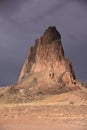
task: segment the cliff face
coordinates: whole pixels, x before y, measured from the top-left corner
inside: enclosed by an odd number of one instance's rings
[[[24,79],[28,77],[29,77],[30,74],[38,73],[39,72],[44,73],[43,78],[44,79],[50,82],[50,80],[54,81],[55,82],[61,82],[65,84],[66,85],[72,85],[75,78],[75,77],[71,62],[65,58],[64,53],[63,47],[61,41],[61,36],[59,32],[57,31],[55,27],[49,27],[41,37],[35,41],[35,45],[29,49],[29,52],[22,69],[18,80],[19,83]]]

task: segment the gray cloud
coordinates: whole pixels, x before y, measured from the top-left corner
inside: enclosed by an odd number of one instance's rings
[[[77,79],[78,79],[86,83],[87,83],[86,77],[87,73],[86,67],[87,65],[87,61],[85,60],[87,53],[87,48],[86,37],[84,37],[86,38],[79,41],[76,37],[75,40],[73,36],[72,38],[69,38],[68,43],[69,43],[68,46],[64,47],[65,49],[65,53],[69,60],[70,59],[72,61],[73,67],[74,68]]]
[[[87,0],[74,0],[76,1],[84,4],[87,4]],[[86,6],[87,6],[87,5],[86,5]]]
[[[14,14],[18,12],[19,11],[20,11],[22,5],[26,4],[28,2],[30,4],[34,1],[32,0],[0,0],[0,15],[3,17],[8,19],[10,17]]]
[[[32,20],[39,21],[40,21],[44,19],[44,17],[50,16],[55,14],[55,12],[56,14],[58,10],[59,11],[63,8],[65,7],[63,6],[66,6],[68,1],[70,0],[64,0],[66,1],[60,0],[62,1],[54,1],[54,3],[50,5],[50,7],[46,9],[41,13],[37,16],[33,18],[35,19]]]

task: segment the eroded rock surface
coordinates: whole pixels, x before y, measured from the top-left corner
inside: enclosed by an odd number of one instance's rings
[[[23,78],[27,77],[30,75],[28,74],[39,72],[44,72],[44,76],[43,78],[47,79],[45,80],[49,80],[51,79],[57,81],[61,80],[64,84],[70,85],[72,84],[75,77],[71,62],[65,58],[64,53],[63,47],[61,41],[61,36],[59,32],[57,31],[55,27],[49,27],[41,37],[35,41],[35,46],[30,48],[28,56],[24,64],[21,72],[19,78],[19,82],[23,80]]]

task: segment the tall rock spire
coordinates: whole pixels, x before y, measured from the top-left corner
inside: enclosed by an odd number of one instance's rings
[[[43,80],[45,76],[46,81],[47,80],[51,79],[55,81],[55,82],[61,79],[64,84],[68,84],[68,85],[72,84],[72,83],[75,78],[75,77],[72,66],[71,62],[65,58],[64,53],[63,47],[61,41],[61,36],[60,34],[55,27],[49,27],[40,38],[35,41],[35,45],[29,49],[28,57],[26,59],[20,74],[18,82],[22,81],[25,78],[29,76],[31,74],[39,72],[44,72],[44,75]]]

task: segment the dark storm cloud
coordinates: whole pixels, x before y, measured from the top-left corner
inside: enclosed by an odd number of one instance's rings
[[[81,4],[81,6],[87,6],[87,0],[58,0],[60,1],[57,0],[55,1],[53,1],[55,2],[48,7],[50,8],[46,8],[43,12],[41,12],[37,15],[35,17],[31,17],[32,23],[34,21],[38,22],[42,21],[45,17],[50,16],[51,16],[56,13],[58,13],[58,10],[61,14],[60,10],[64,8],[66,6],[67,6],[72,3],[77,2],[79,4]],[[41,6],[42,6],[42,5],[41,4]]]
[[[7,18],[9,17],[14,13],[19,11],[22,4],[25,4],[27,1],[30,5],[33,1],[34,0],[0,0],[0,15]]]
[[[87,61],[85,60],[87,53],[87,46],[86,37],[80,38],[82,39],[75,37],[77,36],[70,36],[68,42],[67,40],[68,44],[69,42],[68,47],[65,47],[65,51],[68,58],[69,59],[70,59],[73,65],[73,69],[74,68],[77,79],[78,79],[84,82],[85,83],[87,83],[87,78],[86,80],[87,75],[87,71],[86,67],[87,65]]]
[[[37,16],[35,17],[34,18],[35,21],[40,21],[44,19],[44,17],[46,17],[52,15],[58,11],[59,11],[63,8],[65,8],[63,7],[67,5],[67,2],[69,2],[69,0],[62,0],[60,1],[54,1],[54,4],[53,4],[48,8],[43,11],[45,12],[43,12]]]
[[[8,57],[7,61],[6,59],[2,60],[4,59],[1,60],[0,58],[0,86],[9,85],[7,84],[15,83],[17,81],[18,75],[20,68],[20,64],[18,63],[14,63],[16,62],[12,60]]]
[[[87,0],[75,0],[75,1],[85,4],[87,4]]]

